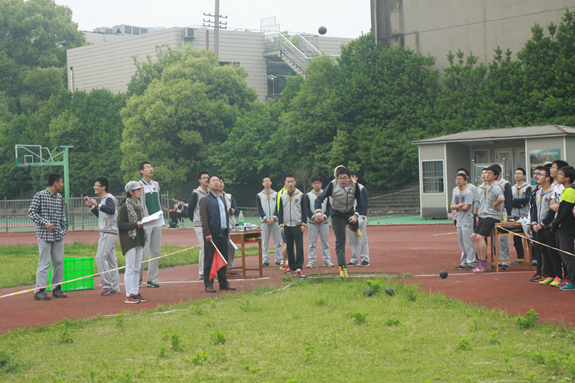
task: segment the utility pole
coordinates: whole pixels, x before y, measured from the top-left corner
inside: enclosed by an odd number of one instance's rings
[[[220,0],[215,0],[215,13],[214,15],[204,12],[203,15],[209,17],[209,18],[213,17],[214,18],[213,22],[211,19],[203,19],[203,26],[212,27],[214,28],[214,46],[213,50],[216,56],[219,57],[219,29],[227,29],[227,22],[220,22],[220,18],[227,19],[227,16],[220,15]],[[206,35],[208,40],[209,34]],[[209,43],[206,43],[207,47]]]

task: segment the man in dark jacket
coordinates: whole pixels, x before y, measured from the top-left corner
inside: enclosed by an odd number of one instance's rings
[[[200,217],[205,248],[205,253],[203,274],[204,278],[205,291],[211,293],[215,293],[216,291],[213,286],[213,279],[210,281],[210,274],[217,246],[224,259],[227,259],[228,254],[229,219],[225,199],[220,195],[221,181],[218,175],[211,175],[208,182],[209,193],[199,201]],[[230,286],[227,279],[227,267],[222,267],[217,272],[217,276],[220,287],[220,290],[237,290]]]

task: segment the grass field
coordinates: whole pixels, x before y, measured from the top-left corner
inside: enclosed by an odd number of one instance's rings
[[[285,288],[264,287],[252,292],[181,304],[138,313],[95,318],[69,323],[66,319],[56,325],[8,333],[0,337],[0,380],[7,382],[345,382],[518,382],[571,381],[575,378],[575,338],[572,328],[539,325],[533,312],[518,318],[509,318],[505,313],[481,308],[442,296],[421,293],[416,286],[403,284],[395,280],[317,280],[294,281]],[[369,298],[362,293],[369,282],[375,290],[379,285],[382,291]],[[394,287],[394,296],[386,295],[382,289]]]
[[[35,283],[35,279],[38,262],[38,246],[18,245],[16,246],[4,246],[0,247],[0,262],[3,266],[0,270],[0,288],[31,285]],[[159,268],[165,268],[198,263],[199,253],[199,249],[195,248],[159,260]],[[91,245],[78,242],[71,244],[65,244],[64,257],[95,257],[97,249],[97,244]],[[125,266],[125,258],[121,251],[120,245],[116,243],[116,255],[119,267]],[[178,251],[185,248],[175,246],[162,246],[162,255]],[[246,256],[256,255],[259,248],[251,247],[246,247]],[[94,273],[98,272],[94,261]],[[119,271],[123,273],[124,269]]]

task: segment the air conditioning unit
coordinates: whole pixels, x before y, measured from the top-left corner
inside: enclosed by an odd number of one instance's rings
[[[197,29],[193,28],[185,28],[185,38],[193,39],[196,37]]]

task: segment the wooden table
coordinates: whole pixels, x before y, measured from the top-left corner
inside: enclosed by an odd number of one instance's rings
[[[230,273],[240,271],[242,278],[246,279],[246,271],[259,271],[259,276],[262,277],[263,273],[262,264],[263,260],[262,255],[262,245],[261,230],[252,230],[250,231],[231,231],[229,235],[230,240],[239,248],[241,247],[241,266],[228,267],[227,272],[228,277],[230,277]],[[248,243],[258,243],[259,250],[258,257],[258,268],[246,268],[245,251],[245,245]]]
[[[508,237],[515,237],[514,233],[524,234],[522,226],[520,222],[500,222],[496,223],[491,235],[491,265],[495,268],[496,272],[499,272],[499,262],[525,262],[525,266],[529,266],[529,270],[532,270],[532,247],[531,242],[526,238],[522,238],[525,259],[514,258],[506,260],[499,260],[499,249],[498,244],[499,238],[501,238],[508,241]],[[502,228],[508,229],[506,231]]]

